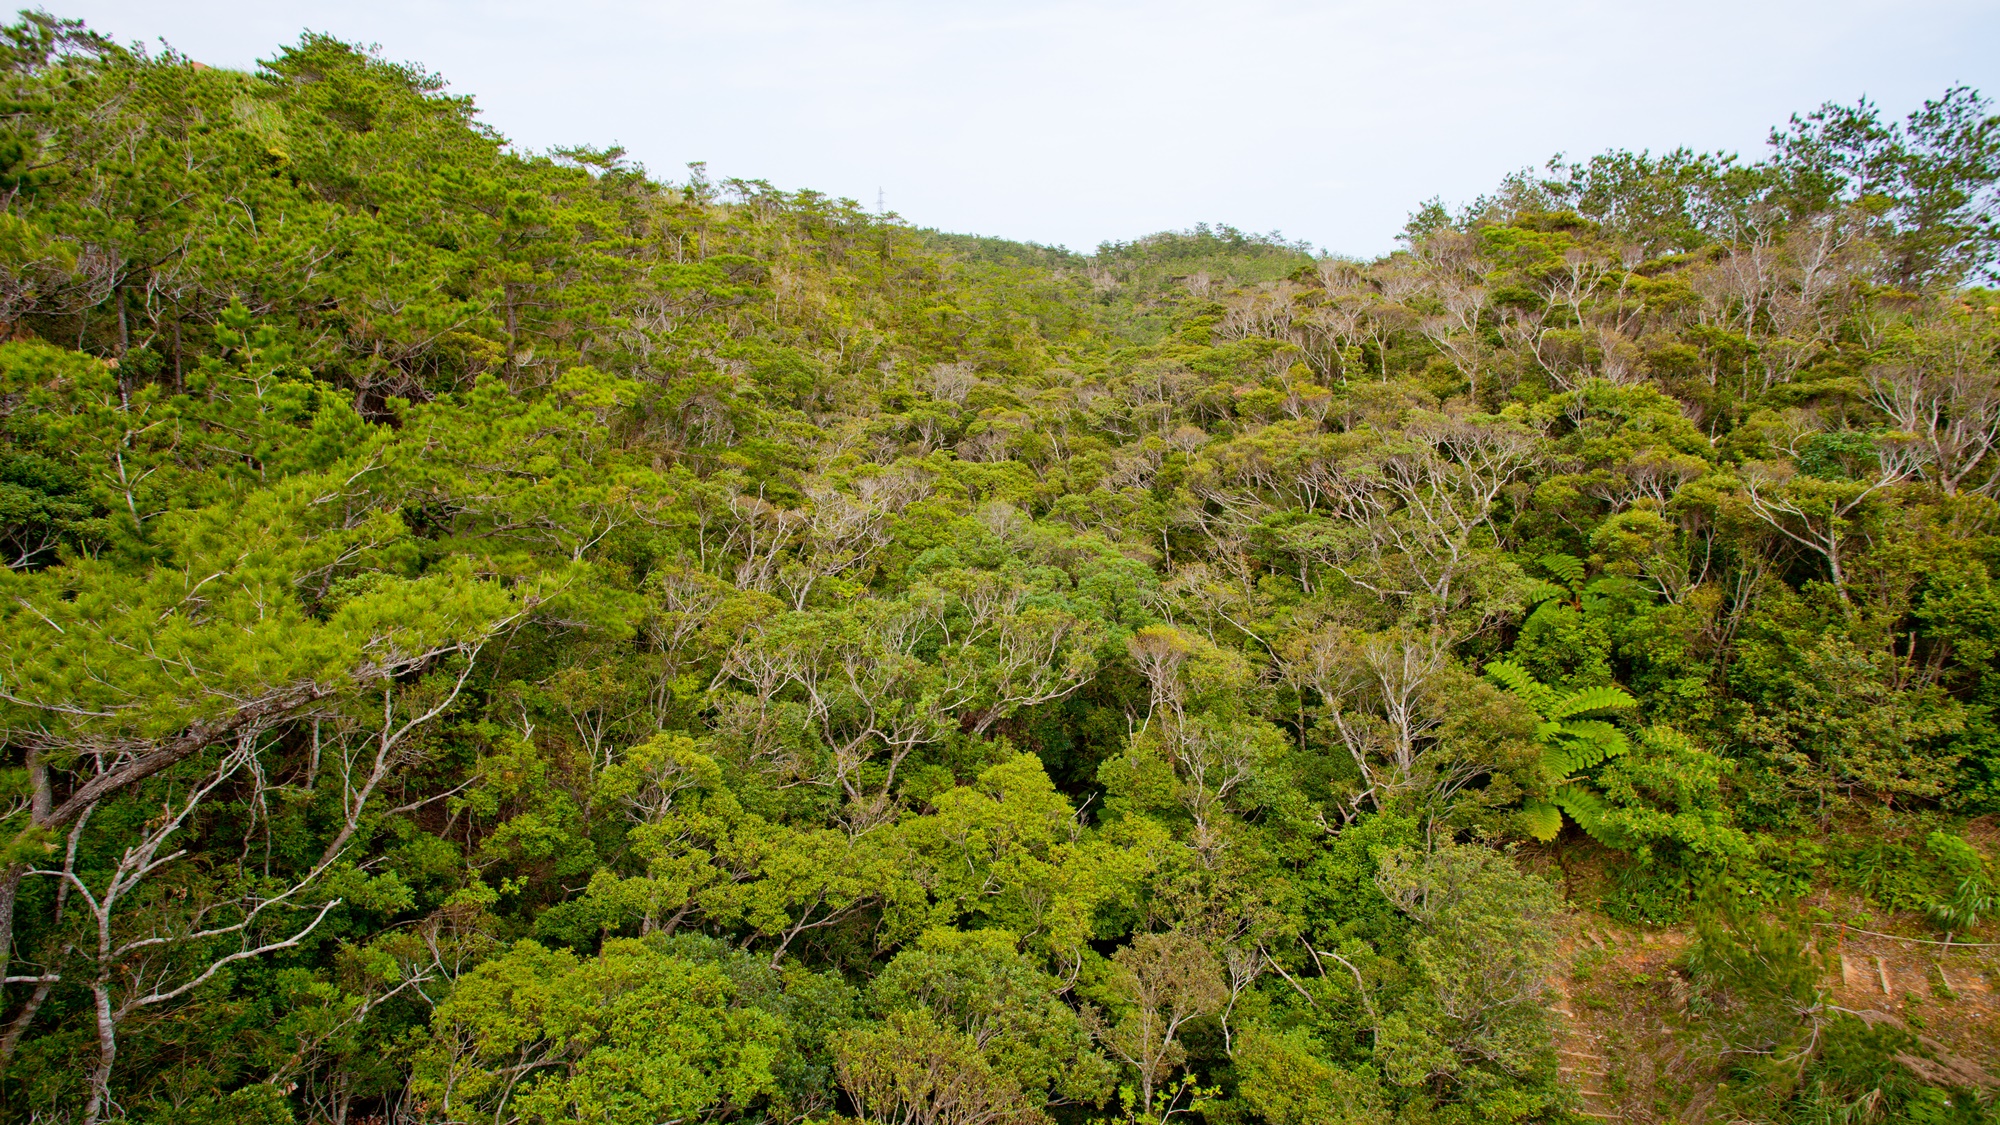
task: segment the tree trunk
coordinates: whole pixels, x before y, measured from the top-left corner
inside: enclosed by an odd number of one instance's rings
[[[29,866],[24,863],[16,863],[9,866],[0,875],[0,977],[7,975],[6,970],[11,964],[11,941],[17,892]]]
[[[116,1022],[112,1012],[108,976],[99,978],[93,985],[99,1050],[97,1063],[91,1075],[89,1098],[82,1125],[96,1125],[103,1120],[109,1101],[109,1083],[116,1054]]]

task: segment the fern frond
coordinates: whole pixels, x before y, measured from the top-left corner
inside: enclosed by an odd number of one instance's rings
[[[1631,695],[1615,685],[1601,685],[1578,690],[1555,702],[1546,712],[1547,718],[1559,720],[1611,711],[1629,710],[1637,707],[1637,702]]]
[[[1597,842],[1611,848],[1622,848],[1610,826],[1605,823],[1605,814],[1609,811],[1601,796],[1577,783],[1560,786],[1551,796],[1551,802],[1563,811]]]
[[[1598,794],[1580,785],[1569,784],[1558,787],[1547,801],[1531,801],[1524,804],[1519,813],[1520,822],[1532,837],[1543,842],[1553,841],[1560,833],[1565,814],[1597,842],[1607,847],[1622,850],[1624,845],[1606,818],[1609,808]]]
[[[1615,726],[1601,720],[1570,720],[1541,724],[1537,733],[1544,746],[1543,767],[1552,779],[1563,780],[1612,758],[1629,753],[1630,743],[1625,733]]]
[[[1554,691],[1538,681],[1526,668],[1510,660],[1502,660],[1489,663],[1483,667],[1487,676],[1520,698],[1540,715],[1555,701]]]
[[[1552,782],[1560,783],[1570,781],[1581,767],[1571,755],[1570,748],[1560,743],[1550,741],[1544,746],[1541,764],[1545,777]]]
[[[1555,805],[1543,802],[1529,802],[1520,811],[1520,819],[1524,827],[1533,838],[1545,842],[1555,839],[1562,827],[1562,812]]]
[[[1575,780],[1577,775],[1625,752],[1626,747],[1623,741],[1610,745],[1593,740],[1564,741],[1545,744],[1541,763],[1546,776],[1554,783]]]
[[[1572,748],[1571,756],[1577,763],[1573,769],[1589,768],[1608,758],[1620,756],[1628,752],[1631,746],[1624,732],[1608,722],[1587,719],[1562,721],[1558,726],[1560,733]]]
[[[1523,594],[1525,604],[1532,609],[1550,601],[1565,599],[1570,596],[1570,591],[1564,587],[1544,580],[1532,579]]]
[[[1552,553],[1543,556],[1536,561],[1546,570],[1573,587],[1582,581],[1586,573],[1586,564],[1570,554]]]

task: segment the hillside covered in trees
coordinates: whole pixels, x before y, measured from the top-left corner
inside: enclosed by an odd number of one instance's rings
[[[81,1123],[1002,1123],[1994,1122],[2000,714],[2000,300],[1994,295],[2000,120],[1978,92],[1955,87],[1903,120],[1864,102],[1801,113],[1755,155],[1614,152],[1515,176],[1461,211],[1421,206],[1398,253],[1364,263],[1216,225],[1078,252],[929,231],[808,190],[647,173],[613,150],[516,151],[435,75],[311,34],[249,74],[120,47],[77,24],[29,14],[0,36],[0,842],[0,1121]],[[1864,1010],[1837,989],[1892,976],[1846,940],[1921,950],[1936,980]],[[1640,1012],[1652,1045],[1578,1049],[1577,1025]],[[1606,933],[1662,950],[1657,970],[1622,972]]]

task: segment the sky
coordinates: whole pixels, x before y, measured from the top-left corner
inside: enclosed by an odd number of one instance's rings
[[[1411,210],[1431,196],[1462,204],[1520,168],[1613,148],[1760,150],[1770,127],[1824,102],[1869,98],[1897,117],[1958,82],[2000,95],[2000,0],[1685,0],[1677,4],[1574,0],[1371,0],[1359,3],[879,0],[597,0],[457,2],[446,0],[48,0],[48,8],[127,42],[164,43],[204,64],[249,69],[308,28],[379,48],[388,59],[419,62],[477,100],[485,122],[523,148],[619,144],[658,177],[683,179],[688,161],[706,161],[712,178],[743,177],[882,204],[917,225],[1077,248],[1207,221],[1306,241],[1326,251],[1367,257],[1389,251]]]

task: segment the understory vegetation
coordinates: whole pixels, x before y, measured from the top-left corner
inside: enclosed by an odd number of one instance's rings
[[[1978,92],[1955,87],[1903,120],[1864,102],[1800,114],[1758,155],[1614,152],[1515,176],[1461,211],[1424,204],[1395,254],[1363,263],[1218,225],[1073,251],[934,232],[808,190],[646,173],[613,149],[515,150],[435,75],[311,34],[248,74],[120,47],[75,23],[27,14],[0,41],[0,842],[0,1121],[163,1123],[395,1122],[1422,1123],[1582,1120],[1557,1064],[1554,987],[1568,918],[1691,929],[1687,1046],[1733,1121],[1994,1121],[1989,1092],[1954,1087],[1911,1035],[1840,1012],[1823,994],[1825,922],[1973,943],[1993,934],[2000,779],[2000,301],[1992,291],[2000,122]]]

